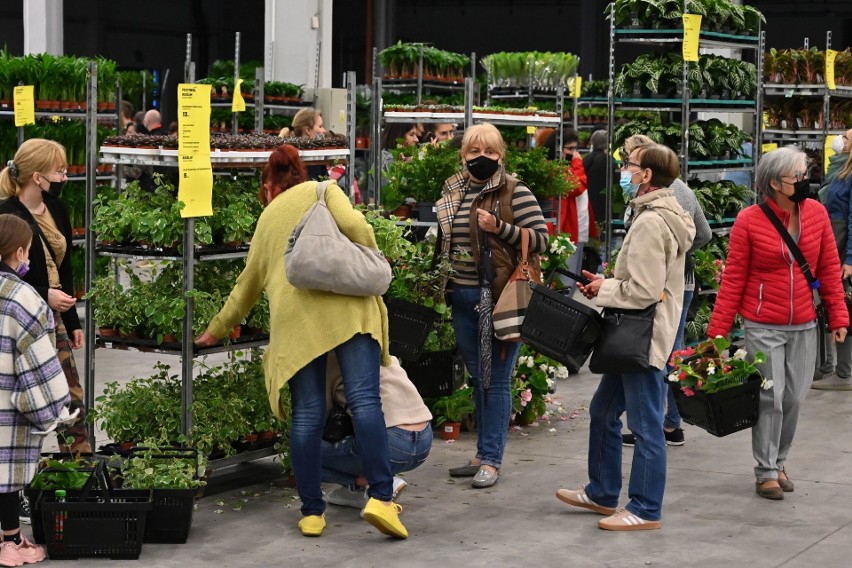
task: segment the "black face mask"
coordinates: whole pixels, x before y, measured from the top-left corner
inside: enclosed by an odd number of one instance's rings
[[[41,189],[50,194],[55,196],[59,196],[63,188],[66,184],[66,181],[55,182],[49,181],[49,185],[48,189]]]
[[[467,168],[473,178],[480,181],[487,181],[496,173],[499,167],[499,164],[497,160],[491,159],[483,155],[479,156],[466,162]]]
[[[793,184],[794,192],[791,196],[787,196],[789,200],[794,203],[799,203],[808,198],[811,194],[809,179],[805,177],[805,179],[798,181]]]

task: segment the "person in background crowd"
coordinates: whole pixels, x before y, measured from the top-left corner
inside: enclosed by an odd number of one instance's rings
[[[177,135],[179,126],[177,121],[172,121],[169,126],[169,135]]]
[[[750,356],[763,351],[767,361],[758,367],[769,387],[760,391],[758,423],[752,428],[752,451],[757,464],[754,469],[756,493],[762,498],[779,500],[795,488],[784,467],[796,432],[800,410],[809,389],[817,352],[817,320],[811,288],[802,270],[787,248],[777,229],[758,205],[753,205],[739,212],[732,229],[725,271],[707,332],[710,338],[729,335],[736,313],[741,314],[745,321],[745,348]],[[828,215],[819,203],[806,197],[810,195],[807,155],[796,147],[783,147],[763,155],[758,163],[755,184],[758,196],[781,221],[797,244],[814,277],[820,281],[819,295],[826,306],[834,341],[842,343],[846,336],[849,319],[841,283],[837,248]]]
[[[686,319],[695,291],[695,278],[692,254],[709,242],[712,238],[712,233],[703,211],[694,193],[683,180],[675,177],[670,186],[678,203],[691,217],[695,230],[695,237],[689,249],[685,260],[684,287],[682,310],[674,344],[674,352],[683,349]],[[682,420],[672,390],[667,388],[667,401],[663,427],[667,445],[680,446],[686,442],[681,424]],[[641,145],[653,144],[651,139],[643,135],[635,135],[626,139],[621,155],[629,156],[633,149]],[[626,432],[623,436],[623,444],[627,446],[635,446],[635,435]],[[628,171],[621,176],[622,187],[629,187],[630,182]],[[633,219],[625,218],[625,225],[628,229]],[[667,372],[671,372],[671,368],[667,367]]]
[[[133,106],[129,101],[123,100],[121,102],[121,132],[124,134],[131,134],[135,133],[134,112]]]
[[[152,109],[146,112],[144,116],[143,123],[147,132],[152,135],[168,135],[169,133],[167,129],[161,124],[161,116],[158,110]]]
[[[589,406],[590,422],[588,465],[589,484],[577,490],[559,489],[556,494],[558,499],[572,506],[588,509],[606,516],[597,523],[600,529],[618,531],[661,529],[662,508],[666,477],[666,444],[663,432],[665,373],[681,313],[686,253],[694,239],[695,231],[691,218],[678,203],[670,186],[679,173],[677,156],[668,147],[653,144],[637,146],[622,162],[622,170],[630,182],[624,190],[632,197],[634,217],[616,261],[613,278],[604,279],[587,271],[583,273],[592,282],[577,287],[588,298],[594,298],[597,306],[630,309],[644,309],[656,304],[648,367],[642,372],[604,374]],[[622,483],[621,415],[627,411],[628,428],[637,436],[629,478],[628,502],[624,509],[617,509]]]
[[[583,167],[587,177],[587,190],[592,209],[594,219],[606,220],[606,178],[607,168],[611,168],[614,172],[618,172],[616,164],[609,154],[607,147],[607,130],[597,130],[590,136],[590,146],[591,150],[582,160]],[[619,179],[617,175],[612,175],[613,180]]]
[[[294,136],[299,137],[315,138],[324,135],[328,132],[324,127],[323,119],[321,111],[311,107],[306,107],[297,112],[293,119],[290,128],[284,127],[279,134],[282,137]]]
[[[399,538],[407,538],[408,532],[398,517],[402,507],[392,502],[393,481],[389,459],[388,440],[380,399],[379,366],[389,364],[387,311],[381,296],[361,297],[297,288],[290,284],[282,265],[289,235],[317,199],[317,182],[308,181],[307,172],[296,148],[285,144],[273,151],[263,171],[259,197],[265,208],[258,221],[246,265],[223,307],[195,342],[202,346],[213,345],[243,319],[265,290],[269,299],[270,321],[270,343],[263,356],[272,412],[281,419],[288,420],[280,405],[280,389],[288,384],[292,398],[291,456],[303,516],[298,525],[303,536],[321,536],[326,525],[321,484],[322,456],[322,432],[326,417],[326,364],[328,352],[334,351],[342,371],[344,388],[351,412],[355,434],[358,440],[370,497],[364,509],[364,519],[381,532]],[[376,241],[371,227],[336,184],[330,183],[325,194],[326,204],[342,233],[353,242],[376,249]]]
[[[463,466],[449,469],[450,476],[472,478],[473,488],[489,488],[497,482],[505,448],[511,409],[511,376],[519,353],[520,343],[497,340],[492,329],[480,328],[481,274],[483,268],[480,243],[487,242],[491,252],[490,260],[496,275],[490,282],[493,300],[497,301],[516,265],[521,245],[522,227],[530,233],[529,255],[543,252],[547,246],[547,228],[536,198],[522,182],[508,175],[503,164],[506,147],[499,130],[488,122],[467,128],[463,139],[460,154],[464,164],[463,171],[446,180],[437,206],[440,246],[435,248],[436,260],[447,259],[454,269],[452,276],[445,275],[447,302],[453,306],[453,328],[474,392],[477,433],[476,455]],[[490,376],[481,374],[482,344],[490,345],[491,358]]]
[[[53,311],[56,329],[56,350],[71,393],[72,408],[80,408],[78,422],[66,430],[67,439],[71,440],[70,451],[90,453],[89,432],[85,419],[84,395],[72,350],[83,348],[84,335],[76,309],[71,258],[72,236],[69,215],[65,205],[58,195],[67,182],[67,161],[64,147],[55,141],[33,138],[24,142],[0,175],[0,213],[10,213],[25,219],[36,237],[29,254],[29,269],[23,279],[35,289]],[[67,452],[69,447],[64,438],[60,443],[60,450]]]
[[[583,161],[578,149],[578,136],[572,128],[564,128],[562,136],[562,149],[557,152],[557,134],[555,130],[546,137],[542,146],[547,149],[548,159],[553,160],[558,158],[570,162],[570,170],[566,169],[566,177],[575,187],[562,197],[561,204],[561,223],[559,229],[561,233],[568,233],[577,250],[567,261],[568,269],[576,274],[581,272],[584,247],[590,238],[597,238],[597,229],[587,190],[587,177],[583,165]]]
[[[148,130],[146,129],[144,124],[145,112],[143,111],[138,111],[134,116],[135,125],[134,126],[134,133],[139,134],[148,134]]]
[[[382,149],[381,156],[383,169],[386,171],[388,166],[393,162],[393,156],[389,150],[400,148],[409,148],[408,154],[401,154],[402,159],[410,159],[411,153],[418,143],[416,124],[412,123],[391,123],[386,125],[382,134]]]
[[[841,279],[847,283],[847,287],[852,287],[848,280],[852,277],[852,241],[849,237],[852,224],[852,154],[849,150],[850,145],[848,141],[844,149],[846,153],[837,154],[845,157],[844,165],[836,174],[828,188],[825,204],[830,220],[841,262]],[[823,378],[813,381],[811,388],[823,390],[852,390],[852,341],[836,344],[828,340],[826,347],[826,359],[819,368]]]
[[[421,143],[438,143],[445,142],[453,138],[455,134],[455,125],[451,123],[430,123],[425,125],[425,131],[421,139]]]
[[[431,414],[396,357],[391,357],[391,365],[381,368],[379,374],[382,410],[387,430],[391,468],[393,475],[393,501],[397,501],[399,495],[407,486],[407,482],[396,474],[413,470],[420,466],[430,454],[432,442]],[[335,443],[323,442],[322,455],[323,470],[322,481],[326,483],[337,483],[343,486],[327,494],[326,501],[333,505],[363,508],[369,498],[366,491],[367,481],[363,474],[364,467],[357,438],[353,434]],[[330,355],[328,366],[328,408],[347,406],[342,378],[334,357]]]
[[[2,542],[0,546],[0,566],[17,566],[39,562],[45,558],[45,548],[30,543],[21,533],[19,515],[19,494],[35,475],[44,436],[39,434],[54,428],[62,416],[69,399],[68,387],[53,344],[53,320],[51,310],[35,290],[20,278],[26,273],[33,234],[28,223],[15,215],[3,214],[0,218],[0,344],[0,376],[4,377],[0,385],[0,448],[0,523]]]

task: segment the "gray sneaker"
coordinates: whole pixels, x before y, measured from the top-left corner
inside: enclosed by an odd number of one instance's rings
[[[815,381],[812,383],[811,388],[821,390],[852,390],[852,379],[846,378],[845,379],[840,377],[834,373],[825,374],[821,380]]]
[[[368,498],[365,489],[357,489],[353,491],[348,487],[344,486],[327,493],[326,499],[327,503],[339,506],[349,507],[361,509],[366,505]]]

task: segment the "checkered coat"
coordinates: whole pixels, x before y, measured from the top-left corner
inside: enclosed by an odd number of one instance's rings
[[[47,305],[33,288],[8,271],[0,271],[0,373],[0,492],[7,493],[19,490],[32,479],[40,456],[43,437],[35,436],[33,431],[46,429],[55,422],[61,410],[69,401],[69,392],[64,373],[56,356],[53,318]]]

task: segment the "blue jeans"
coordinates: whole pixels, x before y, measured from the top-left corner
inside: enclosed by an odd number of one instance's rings
[[[622,427],[621,416],[626,410],[629,430],[635,435],[635,445],[629,481],[627,509],[641,518],[654,521],[660,520],[666,476],[666,443],[663,431],[663,409],[666,385],[663,371],[651,367],[646,372],[625,374],[604,374],[590,404],[590,434],[588,463],[589,483],[584,490],[596,504],[607,507],[617,507],[622,484]]]
[[[359,445],[355,436],[349,436],[333,444],[322,442],[322,482],[335,483],[350,487],[354,485],[357,477],[363,474],[364,466]],[[423,463],[430,453],[433,435],[431,424],[427,424],[420,432],[394,427],[387,428],[391,472],[393,475],[415,469]]]
[[[363,473],[369,483],[369,496],[382,501],[390,501],[392,496],[392,477],[389,460],[388,442],[379,393],[379,371],[382,349],[370,335],[358,334],[334,349],[342,373],[345,396],[351,413],[356,437],[362,441]],[[326,366],[327,354],[323,354],[298,371],[289,382],[293,406],[292,426],[290,438],[291,458],[298,492],[302,502],[302,515],[320,515],[326,510],[321,488],[322,454],[322,432],[326,418]]]
[[[673,351],[683,350],[684,345],[685,325],[689,307],[692,301],[694,294],[694,290],[685,290],[683,298],[683,308],[676,336]],[[676,429],[681,427],[681,417],[679,413],[672,389],[668,387],[667,392],[667,407],[663,424],[664,428]],[[667,366],[667,373],[671,372],[672,368]]]
[[[492,368],[490,385],[487,390],[482,389],[479,379],[479,363],[480,359],[478,330],[479,326],[479,315],[475,309],[480,300],[480,288],[464,287],[453,287],[449,295],[449,299],[453,309],[453,324],[457,345],[462,355],[467,370],[471,376],[471,384],[474,389],[475,412],[477,424],[477,456],[483,464],[500,469],[506,443],[512,406],[511,393],[511,377],[520,349],[520,343],[505,342],[492,338]]]

